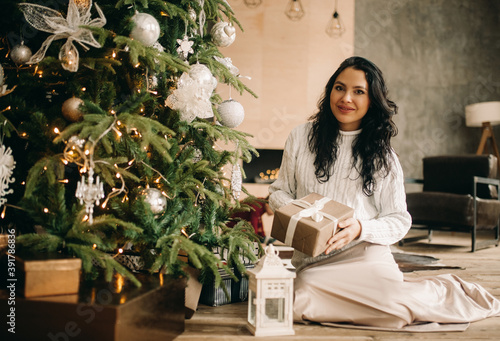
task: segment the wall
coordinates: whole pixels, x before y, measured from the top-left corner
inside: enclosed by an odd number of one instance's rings
[[[480,128],[469,128],[465,126],[464,105],[485,101],[500,100],[500,2],[496,0],[356,0],[355,36],[354,53],[370,59],[382,69],[387,79],[391,97],[401,108],[395,120],[400,131],[393,144],[400,157],[406,176],[421,177],[421,158],[428,155],[475,153],[480,139]],[[494,127],[495,133],[500,139],[500,127]]]
[[[236,18],[242,23],[244,33],[237,28],[235,43],[220,50],[225,56],[231,58],[234,66],[238,67],[242,76],[250,76],[251,80],[241,78],[258,96],[257,100],[248,94],[240,96],[233,90],[230,96],[241,103],[245,109],[245,120],[237,129],[253,134],[255,138],[249,139],[256,148],[282,149],[290,130],[297,125],[306,121],[308,117],[314,113],[317,102],[328,79],[342,61],[353,53],[354,37],[354,0],[339,0],[338,10],[348,30],[341,38],[330,38],[325,32],[326,25],[333,13],[335,0],[301,0],[306,14],[300,21],[292,21],[285,16],[284,12],[289,0],[264,0],[259,7],[252,9],[247,7],[242,0],[227,0],[234,10]],[[221,85],[217,90],[226,100],[229,96],[229,90]]]

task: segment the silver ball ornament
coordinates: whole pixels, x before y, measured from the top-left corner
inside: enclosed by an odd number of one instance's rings
[[[154,89],[158,87],[159,83],[158,78],[156,75],[150,75],[148,78],[148,84],[150,89]]]
[[[19,44],[13,47],[10,53],[10,57],[15,64],[18,65],[24,64],[30,60],[32,56],[32,52],[30,48],[24,45],[24,43]]]
[[[158,22],[155,17],[149,14],[145,13],[137,13],[132,17],[132,21],[136,24],[130,33],[130,37],[141,42],[142,43],[147,46],[151,46],[156,43],[160,35],[160,27]]]
[[[143,190],[140,194],[144,197],[144,202],[148,203],[153,214],[159,214],[165,211],[167,203],[166,197],[162,194],[160,190],[155,188],[148,188]]]
[[[63,104],[61,109],[63,115],[65,119],[72,122],[76,122],[80,121],[83,117],[83,113],[79,108],[83,103],[82,99],[75,97],[74,97],[67,99]]]
[[[223,21],[216,23],[213,27],[211,31],[212,38],[212,42],[216,45],[220,47],[226,47],[232,44],[235,40],[236,36],[236,32],[234,26]]]
[[[220,123],[225,126],[230,128],[234,128],[238,126],[243,122],[244,118],[244,109],[242,105],[238,102],[232,99],[223,102],[218,106],[217,111],[220,117]]]
[[[202,160],[203,158],[203,154],[201,150],[197,148],[194,148],[193,156],[192,159],[193,163],[196,163]]]

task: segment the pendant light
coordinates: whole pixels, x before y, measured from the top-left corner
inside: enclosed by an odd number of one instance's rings
[[[302,4],[301,4],[300,0],[290,0],[285,11],[285,13],[289,19],[293,21],[297,21],[299,20],[304,16],[305,12],[304,12]]]
[[[326,32],[329,36],[333,38],[336,37],[340,37],[345,31],[345,26],[343,22],[340,17],[339,13],[337,11],[337,4],[338,0],[335,0],[335,8],[331,19],[330,19],[326,28]]]

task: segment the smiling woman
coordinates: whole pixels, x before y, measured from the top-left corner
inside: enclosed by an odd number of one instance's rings
[[[330,97],[330,105],[333,113],[339,124],[340,129],[344,131],[353,131],[359,129],[362,119],[368,111],[370,104],[370,99],[368,93],[368,85],[365,74],[363,71],[349,67],[340,73],[335,82]]]
[[[392,118],[397,112],[397,105],[388,98],[388,93],[381,70],[368,60],[360,57],[352,57],[345,60],[328,81],[317,112],[309,122],[294,129],[286,142],[278,179],[270,187],[270,207],[276,209],[314,193],[354,208],[354,216],[338,222],[337,231],[329,240],[325,252],[319,256],[311,257],[296,250],[291,261],[296,268],[294,319],[298,321],[330,322],[399,330],[406,327],[428,322],[432,323],[451,324],[447,328],[457,328],[456,323],[466,323],[492,316],[500,316],[500,302],[482,287],[451,275],[440,275],[413,281],[405,280],[391,252],[390,246],[405,236],[411,225],[411,216],[407,213],[403,171],[398,158],[391,146],[391,139],[397,131]]]

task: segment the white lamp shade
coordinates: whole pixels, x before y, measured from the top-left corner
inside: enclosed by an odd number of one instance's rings
[[[484,102],[472,104],[465,107],[466,126],[471,127],[481,127],[484,122],[490,122],[492,126],[500,124],[500,101],[492,101],[490,102]]]

